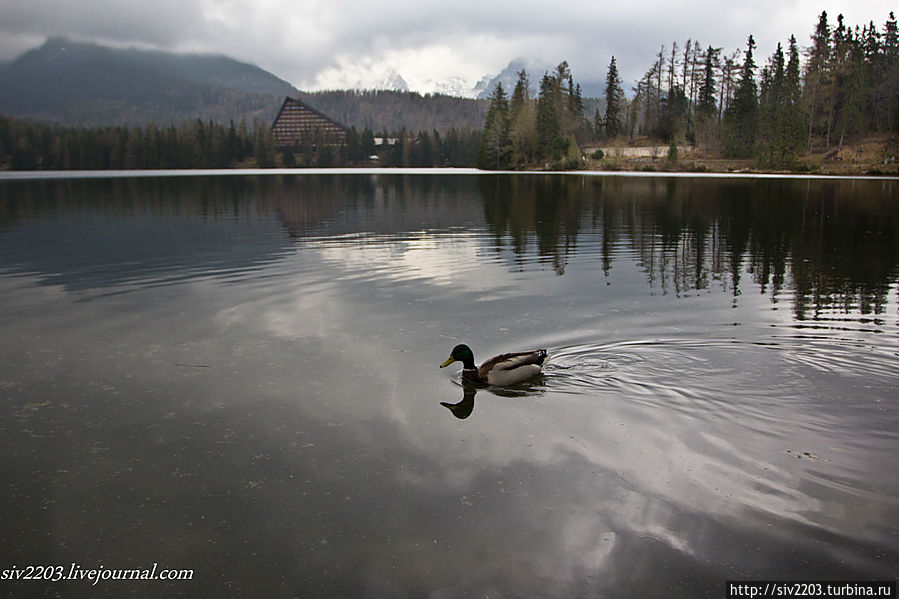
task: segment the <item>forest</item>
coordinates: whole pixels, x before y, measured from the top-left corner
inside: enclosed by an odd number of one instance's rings
[[[375,134],[367,128],[360,133],[352,126],[348,131],[346,145],[337,148],[323,145],[315,153],[309,148],[275,148],[269,123],[258,119],[248,126],[244,120],[227,125],[197,119],[178,126],[160,127],[152,124],[145,127],[68,127],[0,116],[0,167],[15,170],[91,170],[216,168],[249,167],[268,168],[274,167],[395,166],[473,166],[478,149],[480,132],[451,127],[441,135],[438,131],[411,133],[404,130],[378,133],[378,139],[391,141],[377,146]]]
[[[224,123],[197,118],[178,125],[112,126],[91,127],[67,126],[0,115],[0,169],[128,169],[305,166],[477,166],[484,169],[582,169],[587,148],[655,141],[669,146],[668,159],[676,162],[679,147],[698,148],[707,156],[747,160],[764,169],[813,169],[813,157],[839,151],[848,140],[882,135],[894,149],[899,105],[899,31],[892,11],[883,25],[847,26],[841,14],[833,24],[822,11],[805,48],[791,35],[759,65],[755,40],[750,34],[744,47],[730,52],[692,40],[661,47],[644,75],[625,93],[614,55],[607,66],[603,98],[585,98],[566,61],[541,76],[534,90],[528,72],[520,71],[512,91],[498,84],[491,94],[481,128],[477,128],[484,102],[403,92],[318,92],[304,96],[339,118],[362,125],[362,131],[349,127],[346,146],[335,147],[275,149],[269,122],[262,119]],[[601,149],[586,158],[601,158]]]
[[[896,121],[899,116],[899,40],[896,17],[892,11],[880,30],[873,22],[861,27],[847,25],[841,14],[833,26],[822,11],[808,47],[801,50],[795,36],[779,44],[760,69],[755,60],[756,44],[751,34],[744,50],[728,53],[695,40],[660,48],[655,61],[626,97],[614,55],[607,68],[603,108],[585,115],[583,99],[566,61],[542,76],[535,99],[531,97],[529,75],[522,69],[510,98],[501,85],[492,91],[476,164],[483,169],[577,168],[582,163],[582,148],[587,144],[648,137],[669,143],[669,159],[676,159],[678,146],[692,145],[711,155],[755,160],[761,168],[810,168],[812,152],[839,149],[849,137],[884,133],[894,145]]]

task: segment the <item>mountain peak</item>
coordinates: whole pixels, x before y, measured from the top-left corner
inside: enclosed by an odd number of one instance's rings
[[[495,88],[498,83],[502,83],[505,90],[508,94],[513,90],[518,79],[518,74],[523,68],[529,76],[532,97],[535,91],[536,78],[542,75],[542,73],[551,69],[545,62],[531,58],[519,57],[510,61],[504,69],[498,74],[487,81],[476,96],[480,99],[488,98]]]
[[[379,88],[382,89],[397,91],[409,91],[409,86],[405,79],[395,70],[391,68],[384,79]]]

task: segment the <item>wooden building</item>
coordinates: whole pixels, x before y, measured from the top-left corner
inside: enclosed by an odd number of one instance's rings
[[[313,146],[320,144],[331,146],[345,145],[347,127],[298,99],[287,96],[272,126],[272,133],[275,144],[278,148],[301,147],[307,142]]]

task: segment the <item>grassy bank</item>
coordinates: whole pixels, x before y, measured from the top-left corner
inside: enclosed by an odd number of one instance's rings
[[[730,173],[739,172],[762,173],[809,173],[833,175],[876,175],[899,176],[899,143],[890,141],[886,135],[847,140],[841,147],[824,148],[825,140],[817,140],[811,156],[800,156],[791,166],[774,168],[762,167],[756,159],[723,159],[719,152],[688,146],[678,146],[675,159],[669,159],[668,147],[660,145],[657,140],[641,139],[634,145],[619,144],[604,147],[602,159],[587,158],[585,167],[591,170],[628,171],[691,172],[719,172]],[[592,155],[596,148],[588,148],[588,156]]]

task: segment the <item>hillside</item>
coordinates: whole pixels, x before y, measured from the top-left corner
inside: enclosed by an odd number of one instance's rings
[[[0,66],[0,112],[13,116],[33,118],[66,124],[91,126],[114,125],[174,124],[197,118],[222,122],[259,117],[267,121],[273,118],[285,96],[298,93],[293,86],[258,67],[222,56],[177,54],[133,49],[116,49],[53,37],[40,47],[27,52],[10,63]]]
[[[485,101],[441,95],[428,95],[399,91],[335,91],[302,93],[285,81],[258,67],[223,56],[167,53],[167,52],[112,48],[54,37],[41,46],[25,53],[12,62],[0,66],[0,113],[13,117],[37,119],[66,125],[93,126],[175,125],[198,118],[226,124],[246,119],[249,124],[257,117],[267,124],[272,121],[286,96],[298,96],[340,122],[358,129],[423,131],[456,129],[480,129],[487,105]]]
[[[450,128],[477,130],[482,127],[488,103],[484,100],[477,100],[437,94],[422,95],[414,92],[383,90],[350,90],[343,91],[303,92],[301,98],[325,113],[348,126],[354,126],[359,130],[368,128],[376,132],[387,131],[398,131],[403,127],[412,132],[437,130],[443,132]]]

